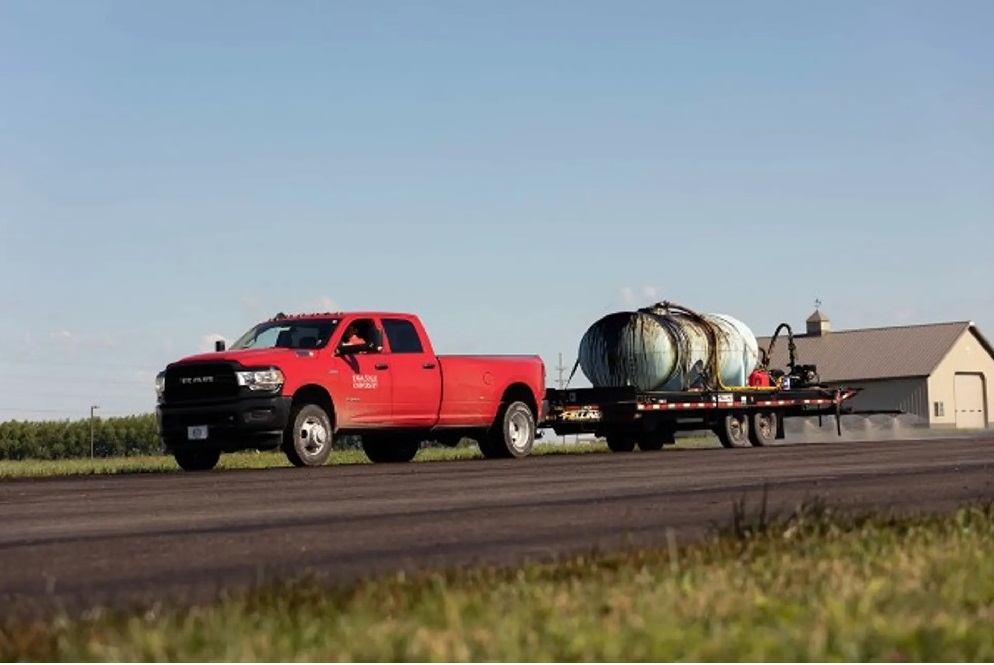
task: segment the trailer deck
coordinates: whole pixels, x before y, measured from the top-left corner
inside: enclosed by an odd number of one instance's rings
[[[633,449],[636,445],[644,449],[656,449],[675,442],[675,431],[713,430],[725,447],[739,447],[743,445],[764,445],[785,437],[783,423],[785,418],[835,416],[840,428],[840,417],[854,412],[843,405],[858,394],[859,389],[809,386],[795,389],[742,387],[722,390],[644,391],[625,387],[558,389],[547,389],[547,412],[542,426],[554,430],[558,435],[590,433],[607,438],[611,449],[621,452]]]

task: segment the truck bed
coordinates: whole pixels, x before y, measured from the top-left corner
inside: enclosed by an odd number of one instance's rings
[[[544,385],[544,367],[539,355],[492,355],[440,354],[436,356],[440,370],[441,391],[437,426],[445,427],[489,426],[494,420],[501,402],[502,394],[508,386],[516,385],[527,387],[536,408],[540,405],[541,394],[532,394]]]

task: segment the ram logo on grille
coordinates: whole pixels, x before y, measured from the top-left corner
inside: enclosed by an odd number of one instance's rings
[[[197,377],[183,377],[179,379],[181,384],[194,384],[211,383],[215,380],[213,376],[201,376]]]

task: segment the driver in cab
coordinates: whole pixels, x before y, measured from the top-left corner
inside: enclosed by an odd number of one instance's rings
[[[342,343],[349,346],[358,345],[365,345],[368,341],[359,333],[359,326],[353,322],[346,330],[342,338]]]

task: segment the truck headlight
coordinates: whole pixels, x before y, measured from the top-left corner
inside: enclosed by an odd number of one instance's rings
[[[238,385],[246,387],[254,391],[271,391],[280,389],[284,382],[285,378],[282,372],[277,368],[265,368],[267,369],[240,371],[236,372]]]
[[[158,401],[162,401],[164,393],[165,387],[165,373],[164,371],[157,374],[155,378],[155,388],[157,399]]]

